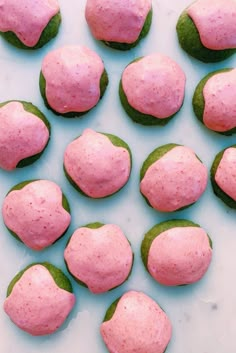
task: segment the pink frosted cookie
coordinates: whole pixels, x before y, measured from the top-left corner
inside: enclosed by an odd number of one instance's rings
[[[84,46],[66,46],[49,52],[45,57],[42,63],[42,69],[40,75],[40,88],[41,94],[47,107],[52,110],[55,114],[70,117],[79,116],[87,112],[97,105],[97,104],[102,97],[106,89],[108,82],[108,77],[102,60],[98,54]]]
[[[61,327],[71,311],[75,303],[75,296],[72,292],[72,287],[70,282],[63,272],[54,266],[48,263],[31,264],[16,275],[8,286],[7,297],[4,303],[4,309],[6,313],[10,318],[14,324],[24,331],[34,336],[48,335],[53,333]]]
[[[102,337],[110,353],[164,353],[167,346],[171,338],[172,330],[171,324],[169,319],[165,313],[153,299],[141,292],[131,291],[126,293],[112,304],[107,311],[105,316],[104,321],[101,325],[100,330]]]
[[[74,187],[85,195],[92,198],[101,198],[109,196],[120,190],[127,182],[129,178],[131,170],[131,153],[127,144],[122,140],[116,136],[109,134],[96,132],[90,129],[86,129],[83,134],[70,143],[65,150],[64,159],[64,167],[65,173],[68,179]]]
[[[42,113],[35,106],[30,103],[21,101],[11,101],[7,102],[0,103],[0,168],[10,171],[31,164],[39,158],[47,145],[50,137],[50,124]]]
[[[140,40],[148,34],[152,20],[152,0],[87,0],[86,5],[85,14],[86,20],[93,36],[98,40],[102,41],[107,45],[113,48],[123,50],[127,50],[137,45]]]
[[[140,191],[150,206],[159,211],[164,212],[171,212],[176,211],[191,205],[197,201],[206,189],[207,183],[207,169],[191,149],[187,147],[174,144],[167,144],[156,149],[150,154],[143,164],[140,175]]]
[[[19,48],[24,49],[36,49],[41,47],[57,35],[61,21],[60,8],[57,0],[22,0],[18,1],[14,0],[2,0],[0,8],[0,34],[9,42]]]
[[[79,283],[86,286],[93,294],[103,293],[112,289],[120,285],[125,281],[126,281],[131,271],[133,260],[133,255],[131,247],[127,239],[122,231],[117,225],[110,224],[93,223],[78,229],[74,232],[67,245],[64,254],[66,264],[69,271]]]
[[[201,279],[206,272],[210,264],[212,256],[212,244],[211,240],[205,231],[196,224],[190,221],[184,220],[171,220],[156,225],[146,233],[142,242],[141,251],[143,262],[147,270],[156,281],[167,286],[173,286],[191,284]]]
[[[69,226],[71,218],[68,201],[57,184],[48,180],[35,180],[23,182],[13,187],[4,199],[2,210],[3,219],[6,226],[13,236],[24,243],[28,247],[34,250],[41,250],[51,245],[61,237],[66,231]]]
[[[183,103],[185,88],[185,74],[177,63],[170,58],[164,55],[156,53],[132,61],[125,69],[122,75],[120,83],[120,99],[123,106],[128,115],[136,122],[145,125],[165,125],[180,109]]]

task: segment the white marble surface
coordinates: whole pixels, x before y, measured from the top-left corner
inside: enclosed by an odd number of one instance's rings
[[[191,99],[195,86],[202,77],[209,72],[219,68],[236,66],[236,56],[224,62],[212,65],[204,64],[190,58],[179,48],[175,31],[175,25],[180,12],[189,4],[188,0],[169,1],[163,0],[153,0],[153,23],[149,35],[135,48],[128,52],[121,52],[110,49],[95,41],[90,34],[84,16],[85,0],[60,0],[61,9],[63,20],[59,35],[45,47],[35,52],[26,52],[14,48],[0,38],[0,101],[11,99],[20,99],[33,102],[45,113],[52,125],[52,136],[50,144],[42,157],[34,165],[9,173],[0,170],[0,205],[5,195],[12,186],[21,181],[34,178],[48,178],[60,184],[70,202],[72,211],[72,223],[65,237],[50,248],[40,253],[31,251],[11,237],[0,219],[0,353],[63,353],[67,351],[71,353],[103,353],[107,351],[99,333],[99,326],[110,303],[128,289],[141,290],[152,297],[165,309],[173,324],[173,336],[166,353],[232,353],[236,351],[235,333],[236,329],[236,287],[235,283],[236,261],[236,211],[230,209],[214,196],[210,183],[203,197],[192,207],[176,214],[161,214],[148,207],[139,193],[139,170],[145,157],[157,146],[171,142],[183,144],[192,147],[209,169],[216,153],[225,147],[235,143],[235,137],[226,137],[207,131],[194,117],[191,106]],[[66,271],[63,259],[63,250],[68,238],[76,227],[99,220],[104,223],[117,223],[124,231],[131,242],[135,255],[135,260],[132,275],[124,285],[108,293],[96,296],[91,294],[72,280],[73,287],[77,297],[77,303],[69,319],[60,331],[49,337],[31,337],[13,325],[2,309],[8,283],[17,272],[29,263],[37,261],[49,261]],[[48,51],[66,44],[85,44],[102,56],[109,75],[110,83],[104,97],[97,107],[81,119],[68,120],[54,115],[45,108],[38,87],[38,77],[43,57]],[[212,237],[214,248],[213,260],[209,270],[203,280],[194,285],[175,288],[168,288],[158,285],[145,271],[141,261],[139,249],[144,233],[157,223],[174,217],[190,219],[202,225]],[[123,111],[118,98],[118,86],[121,73],[125,66],[134,58],[153,52],[159,52],[169,55],[181,65],[187,76],[186,96],[184,105],[180,113],[165,127],[143,127],[133,123]],[[77,193],[65,179],[62,166],[63,153],[68,142],[81,133],[87,126],[96,130],[117,134],[129,144],[133,153],[133,168],[130,180],[126,187],[115,196],[102,200],[90,200]]]

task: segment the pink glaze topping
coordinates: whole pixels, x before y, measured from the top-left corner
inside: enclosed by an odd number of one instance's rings
[[[142,193],[148,200],[152,207],[163,212],[172,212],[191,204],[197,201],[205,190],[207,183],[207,169],[198,159],[192,150],[184,146],[178,146],[173,148],[150,166],[141,182],[140,189]]]
[[[210,129],[215,131],[222,132],[232,129],[236,127],[236,101],[235,97],[236,93],[236,69],[233,70],[216,74],[209,79],[205,85],[203,90],[203,94],[205,102],[205,106],[204,110],[203,119],[204,124]]]
[[[96,132],[90,129],[86,129],[83,134],[69,144],[66,149],[64,156],[64,165],[67,172],[72,179],[85,194],[93,198],[99,198],[108,196],[116,192],[125,185],[129,178],[131,167],[131,162],[129,153],[125,148],[114,146],[107,136]]]
[[[75,298],[74,294],[62,289],[58,287],[50,273],[43,265],[34,265],[25,271],[21,278],[16,282],[10,295],[6,299],[4,303],[4,310],[10,318],[18,327],[34,336],[46,335],[55,332],[63,323],[72,309],[75,303]]]
[[[17,0],[19,1],[11,0],[2,0],[0,4],[0,31],[4,32],[11,31],[15,33],[20,40],[24,44],[29,47],[33,47],[37,44],[44,29],[47,25],[53,16],[55,16],[59,11],[59,5],[57,0]]]
[[[46,82],[46,95],[49,105],[56,111],[60,113],[77,112],[84,112],[89,110],[97,104],[100,98],[100,81],[104,68],[101,58],[93,51],[83,46],[65,46],[48,53],[44,59],[42,65],[42,72]]]
[[[32,113],[25,111],[23,105],[19,102],[10,102],[1,107],[0,108],[0,167],[6,170],[13,170],[21,160],[39,153],[45,148],[49,138],[49,132],[43,121]]]
[[[108,224],[96,229],[92,229],[85,227],[77,229],[70,239],[70,241],[65,250],[64,255],[66,262],[71,273],[78,279],[86,284],[91,292],[96,294],[105,292],[123,283],[127,278],[131,270],[133,257],[131,248],[129,243],[122,231],[117,225],[112,224]]]
[[[218,166],[215,176],[215,180],[218,186],[229,196],[235,201],[236,201],[236,148],[232,147],[230,147],[225,150],[222,158]]]
[[[144,25],[147,16],[152,6],[152,0],[87,0],[85,14],[86,20],[94,37],[99,40],[107,41],[111,41],[123,43],[134,43],[138,38]]]
[[[142,292],[129,291],[122,296],[117,305],[114,315],[109,321],[103,322],[100,328],[100,331],[104,341],[108,348],[109,352],[114,353],[118,352],[127,353],[163,353],[170,340],[172,331],[171,324],[166,314],[159,306],[156,302]]]
[[[236,48],[236,4],[235,0],[198,0],[191,5],[187,10],[188,15],[191,17],[198,30],[200,37],[202,43],[206,48],[214,50],[221,50],[233,48]]]
[[[38,180],[28,184],[21,189],[11,191],[6,197],[3,204],[2,213],[4,221],[7,227],[12,231],[30,248],[34,250],[40,250],[54,243],[66,230],[70,224],[71,216],[62,206],[62,192],[59,186],[53,182],[46,180]]]
[[[173,286],[193,283],[201,279],[207,270],[211,261],[212,255],[212,250],[209,243],[209,239],[205,231],[199,227],[176,227],[165,231],[156,237],[152,243],[149,251],[147,267],[153,278],[160,283],[169,286]]]
[[[177,112],[181,107],[184,99],[185,83],[185,75],[179,65],[167,56],[160,54],[152,54],[128,65],[124,71],[122,77],[122,86],[125,94],[130,105],[141,113],[147,114],[162,119],[169,117]]]

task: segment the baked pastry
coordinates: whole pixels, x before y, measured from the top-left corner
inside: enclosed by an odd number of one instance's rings
[[[236,132],[236,103],[235,99],[236,85],[236,69],[225,69],[212,72],[203,78],[197,86],[192,101],[195,114],[200,121],[209,129],[225,135],[230,135]]]
[[[14,324],[24,331],[34,336],[48,335],[54,333],[65,321],[72,309],[75,303],[75,296],[72,292],[72,287],[70,282],[63,272],[51,264],[47,263],[39,263],[30,265],[16,275],[10,283],[8,287],[7,294],[4,304],[4,309],[6,313],[10,318]]]
[[[102,60],[95,52],[83,46],[66,46],[49,52],[44,58],[40,75],[40,90],[46,106],[56,114],[68,117],[81,116],[96,106],[99,101],[102,97],[106,89],[108,82],[108,77]]]
[[[107,46],[121,50],[127,50],[137,45],[141,39],[145,37],[148,33],[152,22],[152,0],[147,0],[87,0],[86,5],[85,14],[86,20],[93,36],[96,39],[104,42]]]
[[[211,181],[214,193],[218,197],[227,205],[232,208],[236,209],[236,181],[235,177],[236,169],[236,144],[226,148],[217,154],[212,164],[211,169]]]
[[[177,63],[167,56],[157,53],[142,57],[131,62],[124,70],[120,83],[120,99],[123,106],[128,115],[136,122],[145,125],[165,125],[180,109],[183,103],[185,88],[185,74]]]
[[[211,240],[205,231],[199,225],[187,220],[171,220],[160,223],[156,225],[146,233],[141,246],[141,253],[143,262],[147,270],[154,279],[161,284],[168,286],[174,286],[190,284],[200,280],[206,272],[210,264],[212,256],[212,244]]]
[[[61,21],[60,8],[57,0],[40,0],[36,1],[28,0],[22,0],[18,1],[12,0],[4,0],[1,2],[0,15],[0,34],[9,42],[15,46],[22,49],[38,49],[44,45],[57,35]]]
[[[28,247],[34,250],[42,250],[52,244],[65,234],[66,231],[70,224],[71,217],[68,201],[58,185],[51,181],[47,180],[33,180],[23,182],[13,187],[7,195],[4,200],[2,208],[2,214],[5,225],[14,237],[21,241]]]
[[[35,106],[30,103],[21,101],[8,101],[0,104],[0,168],[7,170],[12,170],[26,166],[37,160],[41,155],[45,149],[49,141],[50,135],[50,124],[44,115]]]
[[[109,196],[120,190],[128,181],[131,170],[131,153],[127,144],[118,137],[110,134],[96,132],[91,129],[86,129],[82,134],[68,145],[64,154],[64,170],[67,178],[76,189],[85,195],[92,198],[101,198]]]
[[[156,353],[164,353],[171,337],[172,331],[170,320],[165,313],[153,299],[141,292],[129,291],[115,301],[108,309],[105,316],[104,321],[101,325],[100,330],[103,339],[107,347],[109,352],[131,353],[135,352]]]
[[[236,25],[235,21],[236,11],[236,4],[235,0],[197,0],[185,10],[183,12],[179,18],[177,25],[177,33],[179,42],[182,48],[190,55],[195,58],[204,62],[216,62],[224,60],[234,54],[236,49]]]
[[[195,203],[198,200],[205,190],[207,185],[207,169],[192,150],[188,147],[175,144],[168,144],[157,148],[150,154],[143,164],[140,174],[140,191],[150,206],[159,211],[164,212],[171,212],[180,210]]]
[[[133,256],[131,247],[127,239],[118,225],[110,224],[105,225],[97,222],[79,228],[74,232],[65,249],[64,256],[68,270],[78,283],[86,286],[93,294],[103,293],[121,285],[128,278],[131,271],[133,260]]]

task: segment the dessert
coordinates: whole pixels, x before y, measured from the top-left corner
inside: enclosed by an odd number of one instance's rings
[[[157,53],[136,59],[129,64],[124,71],[120,83],[120,99],[123,106],[128,115],[136,122],[145,125],[165,125],[180,109],[183,103],[184,98],[185,84],[186,79],[184,73],[177,63],[167,56]]]
[[[51,181],[47,180],[33,180],[23,182],[13,187],[7,195],[4,200],[2,208],[2,214],[5,225],[14,237],[21,241],[28,247],[34,250],[42,250],[52,244],[65,234],[66,231],[70,224],[71,216],[68,202],[58,185]]]
[[[102,97],[106,89],[108,82],[108,77],[102,60],[95,52],[84,46],[65,46],[48,53],[43,60],[40,76],[40,90],[46,106],[56,114],[66,117],[71,117],[83,115],[97,105],[97,104]]]
[[[39,158],[48,144],[50,136],[50,124],[44,115],[35,106],[30,103],[21,101],[8,101],[0,104],[0,168],[10,171],[31,164]]]
[[[140,174],[140,191],[150,206],[159,211],[164,212],[172,212],[182,209],[195,203],[201,196],[205,190],[207,185],[207,169],[192,150],[188,147],[175,144],[169,144],[158,147],[150,154],[143,164]]]
[[[122,140],[116,136],[112,135],[93,131],[92,129],[86,129],[82,134],[68,145],[64,154],[64,168],[66,176],[74,187],[85,195],[92,198],[101,198],[109,196],[120,190],[128,181],[131,170],[131,153],[127,144]]]
[[[172,331],[170,320],[165,313],[153,299],[141,292],[129,291],[111,305],[105,316],[104,321],[101,325],[100,330],[103,339],[107,347],[109,352],[130,353],[138,352],[153,353],[164,353],[167,346],[170,340]]]
[[[126,281],[131,271],[133,260],[133,256],[131,247],[127,239],[122,231],[117,225],[111,224],[107,224],[105,225],[97,222],[79,228],[74,232],[67,245],[64,254],[65,261],[68,269],[77,282],[86,286],[93,294],[103,293],[112,289],[120,285],[125,281]]]
[[[161,284],[168,286],[173,286],[191,284],[201,279],[206,272],[210,264],[212,256],[212,243],[207,233],[199,225],[187,220],[169,220],[156,225],[146,233],[141,245],[141,253],[143,262],[147,270],[154,279]]]
[[[40,263],[30,265],[16,275],[9,285],[7,292],[7,297],[4,303],[4,309],[6,313],[10,318],[14,324],[31,335],[35,336],[48,335],[53,333],[61,327],[71,311],[75,303],[75,296],[72,292],[71,283],[61,270],[48,263]]]

